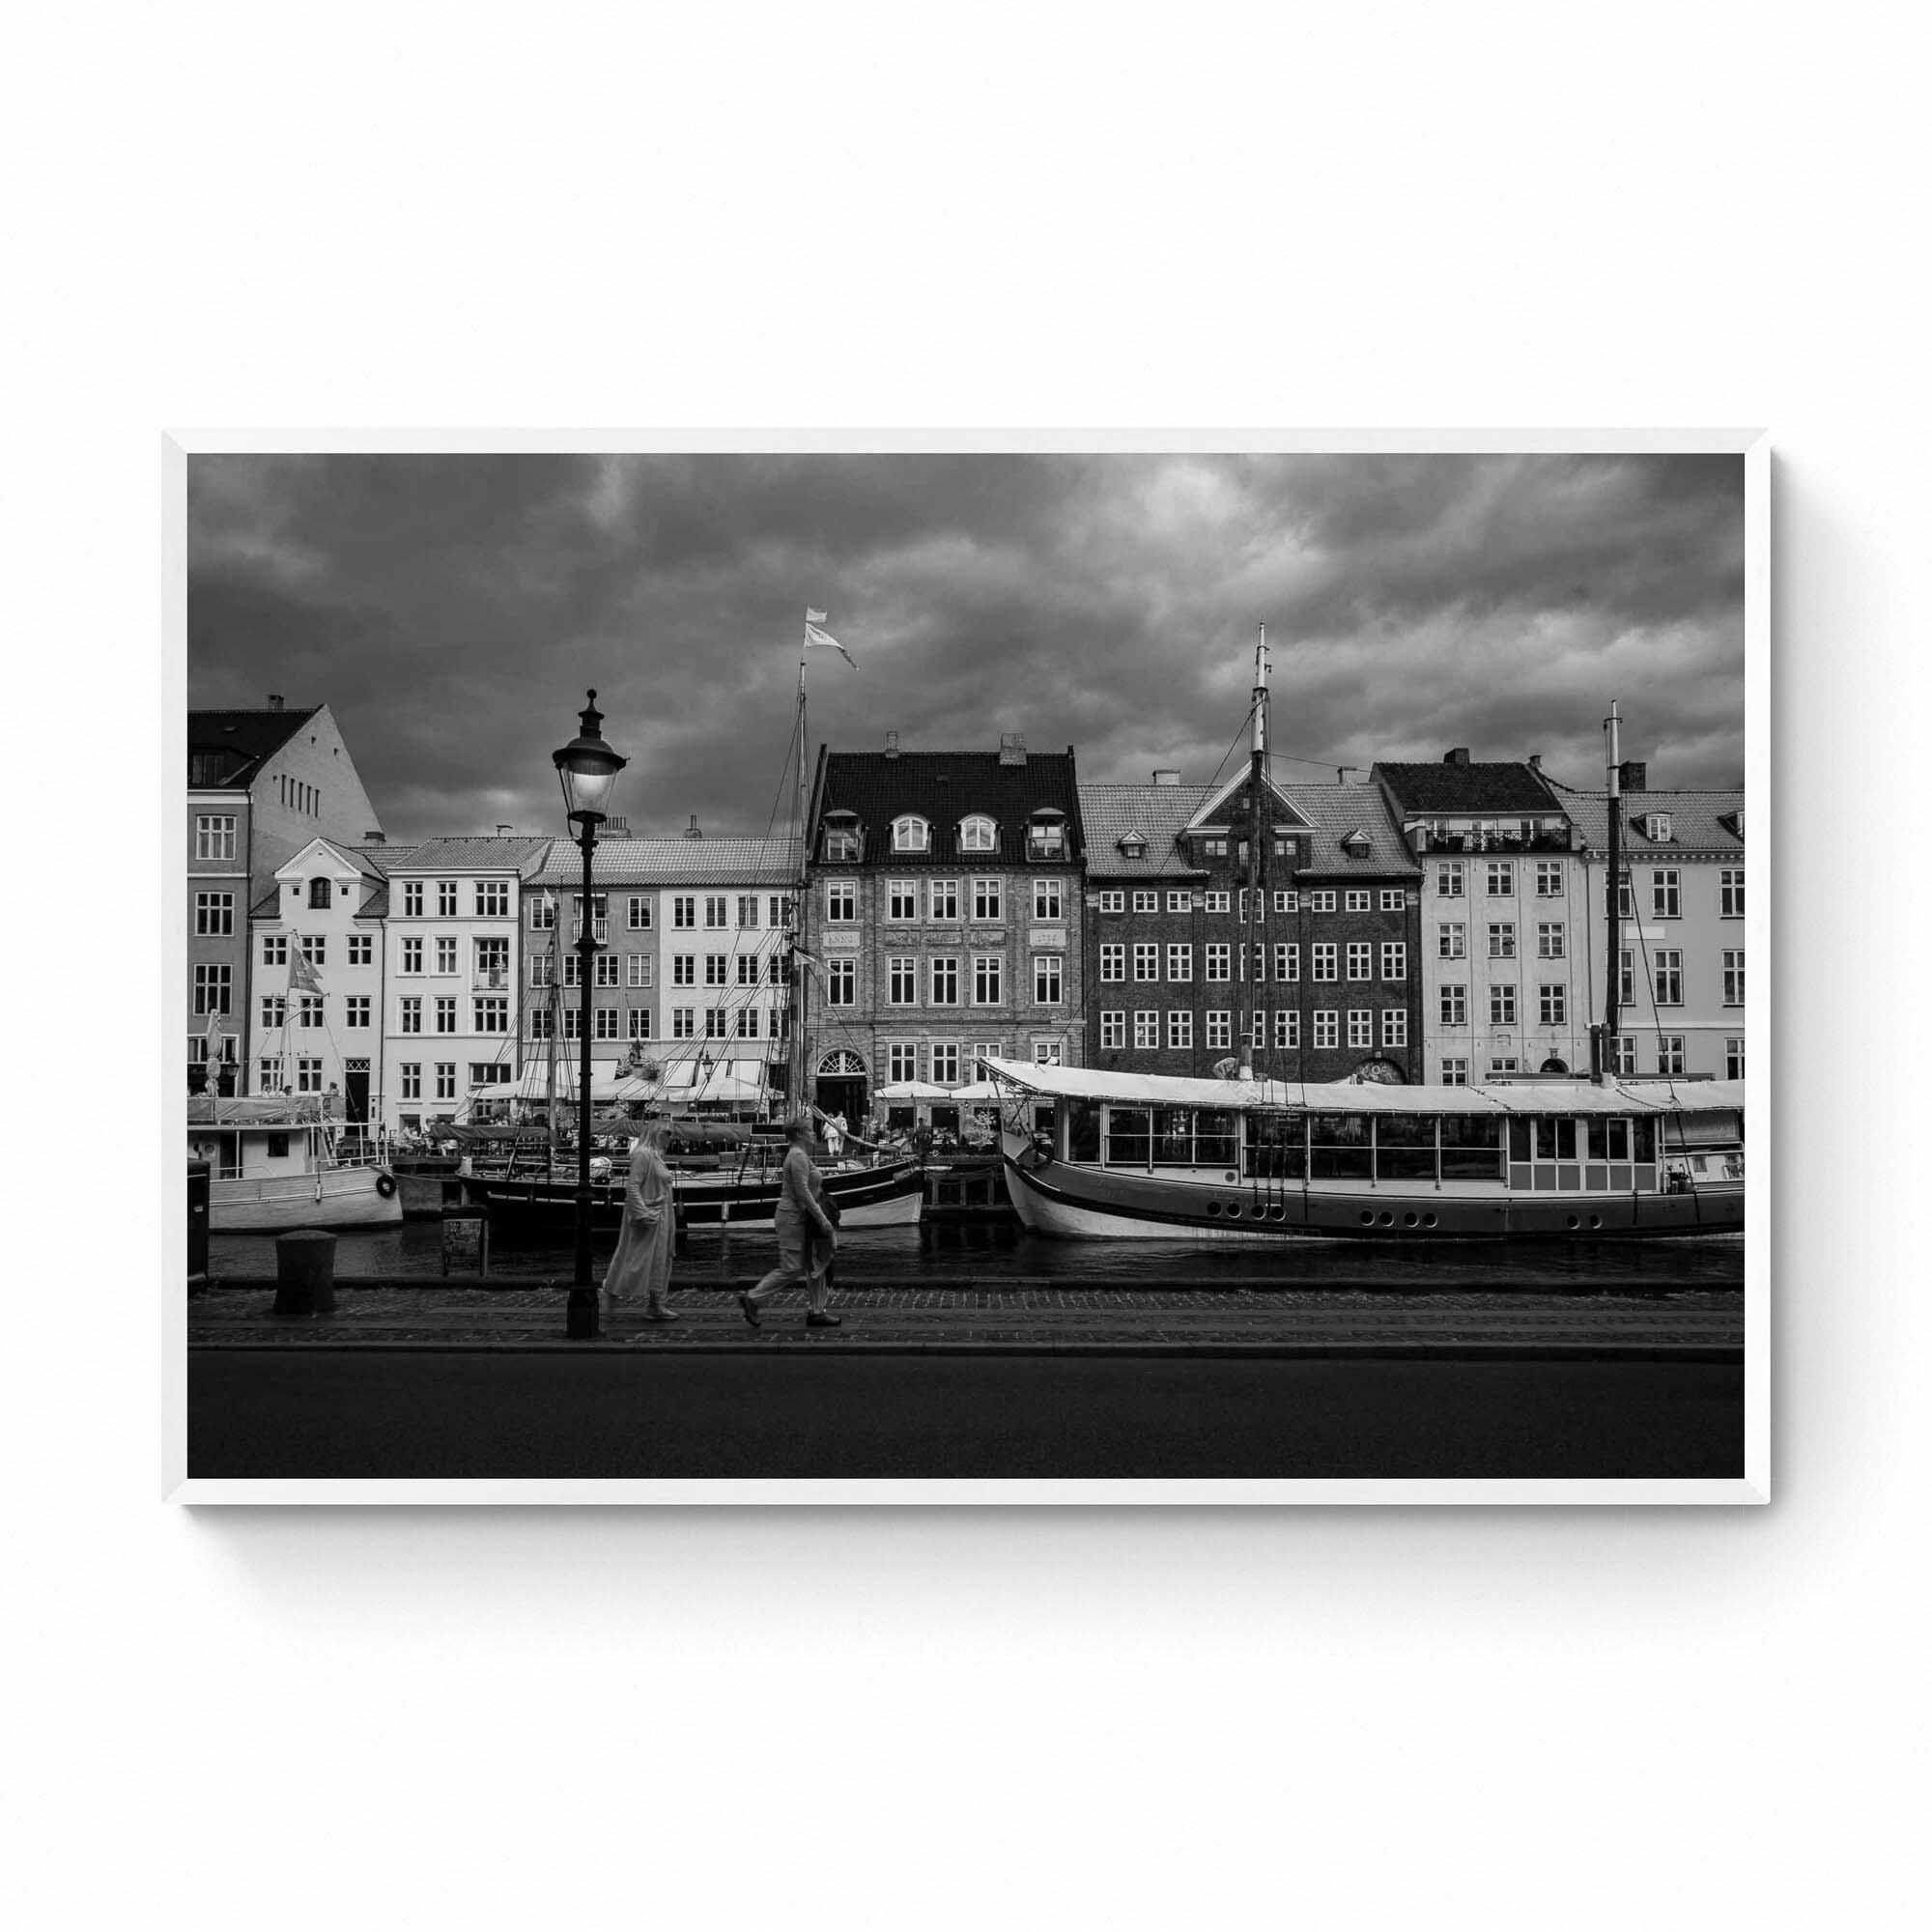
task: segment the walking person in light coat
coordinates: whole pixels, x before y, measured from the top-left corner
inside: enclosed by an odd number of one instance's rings
[[[840,1318],[827,1310],[829,1292],[825,1271],[838,1245],[834,1225],[823,1204],[823,1180],[810,1155],[814,1132],[810,1118],[800,1115],[787,1125],[788,1150],[783,1164],[775,1225],[779,1245],[779,1264],[738,1299],[745,1319],[753,1328],[760,1326],[759,1304],[781,1289],[803,1282],[808,1290],[808,1327],[840,1326]]]
[[[600,1307],[609,1314],[642,1301],[644,1320],[660,1323],[679,1319],[666,1302],[675,1245],[675,1218],[671,1176],[662,1153],[668,1130],[663,1122],[654,1122],[632,1144],[622,1226],[618,1243],[600,1293]]]

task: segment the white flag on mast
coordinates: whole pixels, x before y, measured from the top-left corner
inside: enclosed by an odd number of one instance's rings
[[[808,648],[814,646],[829,647],[837,651],[856,669],[856,665],[850,654],[838,640],[820,628],[827,619],[827,613],[808,607],[806,611],[805,643]]]

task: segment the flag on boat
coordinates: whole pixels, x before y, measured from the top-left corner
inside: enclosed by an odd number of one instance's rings
[[[795,961],[805,966],[823,980],[825,969],[821,960],[801,948],[793,947],[792,955]]]
[[[314,968],[307,959],[298,937],[291,934],[290,941],[289,989],[319,995],[324,989]]]
[[[856,669],[856,664],[844,646],[821,627],[827,619],[827,613],[808,608],[806,611],[805,643],[808,648],[814,646],[829,647],[837,651]]]

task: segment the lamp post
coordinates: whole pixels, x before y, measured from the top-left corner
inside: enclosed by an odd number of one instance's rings
[[[579,935],[574,948],[580,958],[580,1018],[578,1179],[575,1194],[576,1243],[574,1275],[568,1302],[566,1332],[569,1339],[596,1339],[600,1332],[598,1302],[591,1272],[591,1218],[590,1150],[592,1108],[592,961],[599,949],[594,930],[593,864],[597,826],[603,822],[615,777],[629,761],[603,740],[594,689],[588,690],[578,737],[554,753],[566,806],[567,820],[580,829],[576,839],[582,856],[582,893]]]

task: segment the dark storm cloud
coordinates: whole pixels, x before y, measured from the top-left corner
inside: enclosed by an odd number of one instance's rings
[[[767,456],[191,458],[189,465],[189,686],[192,704],[329,701],[392,838],[513,825],[558,830],[549,750],[572,734],[583,686],[596,684],[611,738],[634,758],[620,805],[639,829],[763,830],[781,792],[803,605],[823,607],[862,668],[812,654],[810,737],[841,746],[987,747],[1016,728],[1038,750],[1076,745],[1087,777],[1134,779],[1160,763],[1206,781],[1242,730],[1258,619],[1274,644],[1276,750],[1337,764],[1436,755],[1453,744],[1497,758],[1540,751],[1558,775],[1593,783],[1608,698],[1623,699],[1629,755],[1650,757],[1657,783],[1730,784],[1742,778],[1743,481],[1737,458]]]

